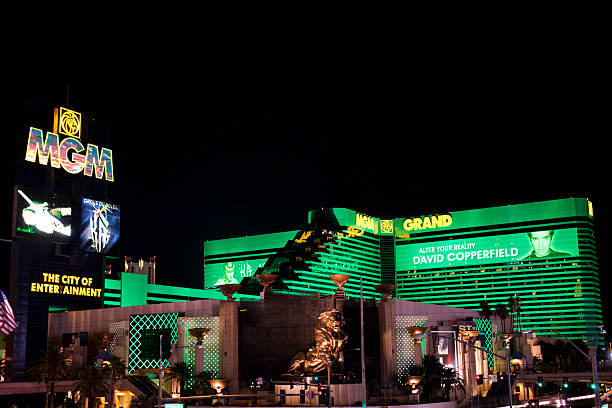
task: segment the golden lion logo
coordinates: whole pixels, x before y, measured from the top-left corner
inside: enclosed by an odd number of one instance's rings
[[[348,337],[344,329],[345,324],[343,315],[338,309],[331,309],[320,314],[315,332],[315,348],[307,352],[304,357],[304,353],[300,353],[293,359],[289,365],[288,374],[294,376],[302,376],[305,374],[316,373],[324,370],[335,361],[347,341]]]
[[[61,107],[60,108],[59,132],[65,135],[73,137],[80,138],[81,124],[81,114],[77,112]]]

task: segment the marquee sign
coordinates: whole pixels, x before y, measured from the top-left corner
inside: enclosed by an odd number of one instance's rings
[[[101,297],[101,289],[93,287],[93,278],[66,274],[46,273],[42,273],[42,282],[33,282],[32,281],[30,291],[33,292],[66,295],[72,295],[84,297]]]
[[[36,162],[37,155],[39,164],[46,165],[50,162],[52,168],[62,168],[69,173],[76,174],[81,172],[90,177],[95,174],[96,178],[100,179],[104,177],[106,181],[114,181],[112,150],[92,144],[88,144],[86,149],[80,141],[81,129],[81,114],[61,107],[57,125],[58,133],[47,132],[45,138],[41,129],[31,127],[29,131],[25,161]],[[61,142],[57,133],[68,135]]]
[[[396,270],[419,270],[437,268],[447,268],[464,267],[477,265],[523,261],[532,261],[579,256],[578,231],[575,227],[563,229],[504,234],[493,236],[475,237],[464,239],[453,239],[449,240],[420,242],[398,246],[396,253]]]

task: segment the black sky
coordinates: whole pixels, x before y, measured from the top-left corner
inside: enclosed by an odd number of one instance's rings
[[[298,229],[306,220],[308,210],[323,207],[346,207],[385,219],[568,197],[592,198],[600,248],[600,272],[604,277],[610,261],[605,249],[609,242],[608,153],[605,145],[608,89],[600,43],[591,31],[569,27],[526,27],[498,32],[465,27],[448,30],[433,26],[423,30],[390,30],[381,24],[295,30],[266,27],[207,30],[138,32],[121,40],[99,34],[83,38],[68,62],[61,62],[55,50],[40,44],[40,38],[11,45],[3,101],[9,112],[18,112],[26,98],[38,98],[52,104],[65,104],[110,124],[117,179],[113,187],[121,208],[121,251],[126,255],[158,255],[161,282],[197,286],[201,284],[203,240]]]

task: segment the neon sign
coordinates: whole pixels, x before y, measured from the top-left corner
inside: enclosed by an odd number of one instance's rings
[[[93,282],[93,278],[59,274],[42,273],[43,282],[32,282],[30,290],[32,292],[67,295],[72,295],[88,297],[101,297],[101,289],[92,287]]]
[[[378,220],[372,217],[357,213],[356,215],[356,219],[355,223],[357,227],[359,227],[373,231],[376,234],[378,234]]]
[[[79,139],[81,132],[80,113],[61,108],[59,122],[56,126],[59,132],[49,132],[43,138],[43,131],[32,126],[29,131],[25,161],[36,162],[37,155],[39,164],[46,165],[50,162],[52,168],[62,168],[70,174],[76,174],[81,172],[85,175],[90,177],[95,174],[96,178],[100,179],[104,177],[106,181],[114,181],[112,150],[92,144],[88,144],[86,149]],[[61,133],[69,136],[60,142],[59,137],[57,133]]]
[[[420,218],[408,218],[404,220],[403,226],[406,231],[419,230],[451,226],[453,220],[451,215],[439,215],[437,216],[426,217]]]

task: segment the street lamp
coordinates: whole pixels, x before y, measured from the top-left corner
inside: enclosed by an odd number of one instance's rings
[[[327,367],[327,376],[328,396],[327,394],[328,408],[332,407],[331,406],[331,367],[336,360],[340,357],[340,352],[339,354],[328,362]],[[358,348],[353,348],[355,349],[344,349],[341,351],[342,353],[346,351],[359,351],[362,349]]]
[[[189,328],[189,334],[196,338],[197,342],[195,345],[175,346],[174,349],[171,349],[170,354],[168,361],[170,361],[170,358],[173,352],[176,348],[191,349],[195,349],[204,348],[202,341],[203,337],[210,331],[210,328]],[[161,402],[163,391],[163,377],[164,375],[162,357],[162,348],[163,334],[160,334],[159,345],[159,373],[158,396],[158,406],[161,407]]]
[[[508,382],[508,387],[509,407],[512,408],[512,387],[510,371],[510,365],[509,354],[505,356],[496,353],[485,349],[469,342],[455,338],[454,341],[460,342],[468,346],[473,347],[482,351],[486,353],[491,354],[500,358],[506,360],[506,363],[508,375],[507,374],[508,379],[507,384]],[[473,333],[465,333],[467,337],[469,334],[469,339]],[[465,331],[468,332],[474,332],[472,331]]]
[[[599,332],[595,336],[595,345],[592,359],[585,353],[574,343],[571,340],[560,333],[555,331],[554,333],[565,339],[573,346],[586,358],[591,360],[592,367],[593,381],[595,385],[594,389],[595,393],[595,407],[600,408],[601,404],[600,398],[599,385],[597,363],[597,351],[599,334],[605,334],[606,332],[603,328],[603,326],[599,326]]]
[[[360,318],[361,358],[361,368],[362,390],[362,407],[365,408],[367,404],[367,393],[365,373],[365,358],[364,335],[364,323],[363,300],[363,278],[359,276],[360,288]],[[338,287],[334,294],[334,308],[336,303],[336,298],[345,298],[344,285],[347,283],[351,276],[346,274],[333,274],[328,276]]]

